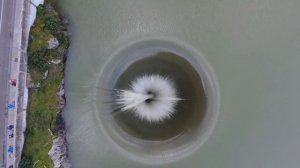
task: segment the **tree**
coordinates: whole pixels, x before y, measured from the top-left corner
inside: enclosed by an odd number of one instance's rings
[[[36,69],[42,72],[46,71],[47,69],[47,61],[45,57],[45,53],[46,51],[45,49],[42,49],[35,51],[32,53],[31,52],[28,60],[29,68],[34,69]]]
[[[47,16],[45,19],[45,27],[53,33],[54,32],[58,29],[59,24],[58,23],[59,21],[57,17],[53,15],[49,15],[51,16]]]
[[[19,168],[33,168],[33,166],[34,164],[32,159],[24,158],[22,158],[19,164]]]

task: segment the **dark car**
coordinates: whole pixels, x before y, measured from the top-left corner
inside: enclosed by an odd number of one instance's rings
[[[7,128],[10,130],[12,130],[14,127],[14,125],[9,125]]]

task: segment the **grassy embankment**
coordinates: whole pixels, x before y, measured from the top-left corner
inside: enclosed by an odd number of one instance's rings
[[[69,45],[69,42],[66,30],[62,23],[62,21],[55,9],[46,0],[45,5],[40,5],[37,9],[37,16],[34,25],[31,27],[28,51],[29,56],[28,61],[29,69],[32,81],[35,85],[41,85],[38,88],[30,89],[30,93],[27,117],[27,126],[25,134],[25,141],[20,168],[35,167],[45,167],[49,168],[53,166],[52,160],[49,158],[48,153],[52,145],[52,141],[56,135],[54,131],[55,123],[57,114],[60,110],[59,103],[59,98],[56,94],[64,76],[64,65],[63,61],[58,64],[49,64],[50,60],[64,60],[64,55]],[[55,37],[59,42],[59,46],[54,49],[48,49],[48,43],[49,39]],[[46,79],[42,79],[46,71],[48,71],[48,75]]]

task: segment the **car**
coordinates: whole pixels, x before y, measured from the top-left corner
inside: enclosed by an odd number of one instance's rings
[[[12,130],[14,127],[14,125],[9,125],[7,128],[7,129]]]
[[[13,153],[13,148],[14,147],[10,146],[8,148],[8,153]]]

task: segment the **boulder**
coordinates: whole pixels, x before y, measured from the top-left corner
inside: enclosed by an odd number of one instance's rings
[[[57,116],[54,130],[58,135],[58,137],[53,140],[53,142],[52,147],[48,153],[49,156],[52,160],[54,164],[54,168],[71,168],[71,165],[67,155],[68,153],[67,145],[66,132],[64,120],[60,111]],[[62,110],[64,108],[65,104],[64,84],[64,80],[62,80],[60,87],[57,93],[56,92],[57,95],[60,99],[60,109]]]
[[[62,62],[62,60],[60,59],[53,59],[47,62],[50,64],[55,64],[56,65]]]
[[[58,40],[54,37],[52,38],[50,38],[48,42],[48,49],[54,49],[58,47],[59,45],[59,44]]]
[[[54,138],[52,147],[48,153],[49,157],[53,160],[54,166],[54,168],[71,168],[71,165],[69,159],[68,161],[67,152],[67,144],[66,140],[65,133],[63,134],[59,134],[58,138],[55,139]]]
[[[45,73],[44,72],[43,80],[45,80],[48,76],[49,71],[47,69]]]

